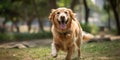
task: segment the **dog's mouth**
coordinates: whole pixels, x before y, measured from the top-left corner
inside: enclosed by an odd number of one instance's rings
[[[60,19],[62,20],[58,21],[60,25],[61,30],[62,29],[66,29],[68,20],[65,21],[65,19]]]

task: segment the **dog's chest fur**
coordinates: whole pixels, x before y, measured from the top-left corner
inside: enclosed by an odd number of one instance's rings
[[[57,42],[57,44],[61,50],[65,51],[69,50],[67,49],[71,47],[71,46],[75,46],[76,42],[77,38],[78,39],[77,35],[76,37],[74,33],[74,36],[72,32],[64,35],[59,34],[58,37],[59,40],[55,41]]]

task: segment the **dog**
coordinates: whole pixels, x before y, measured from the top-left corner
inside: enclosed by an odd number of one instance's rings
[[[71,60],[71,58],[74,52],[77,51],[78,55],[78,58],[80,58],[81,52],[80,53],[80,48],[82,37],[82,29],[79,22],[78,21],[75,16],[75,12],[74,14],[73,11],[71,9],[65,8],[59,8],[55,9],[52,9],[52,10],[49,16],[49,20],[52,22],[52,26],[51,30],[53,35],[53,41],[51,45],[52,47],[51,46],[52,51],[51,54],[54,58],[57,57],[57,54],[59,51],[60,50],[67,52],[67,54],[65,58],[65,60]]]

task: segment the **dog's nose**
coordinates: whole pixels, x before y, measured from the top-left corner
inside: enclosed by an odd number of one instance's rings
[[[65,19],[65,16],[62,16],[60,17],[62,21],[63,20]]]

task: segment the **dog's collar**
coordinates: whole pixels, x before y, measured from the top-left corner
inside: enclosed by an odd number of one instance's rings
[[[63,32],[57,32],[61,35],[66,35],[72,32],[71,31],[69,28],[67,31]]]

